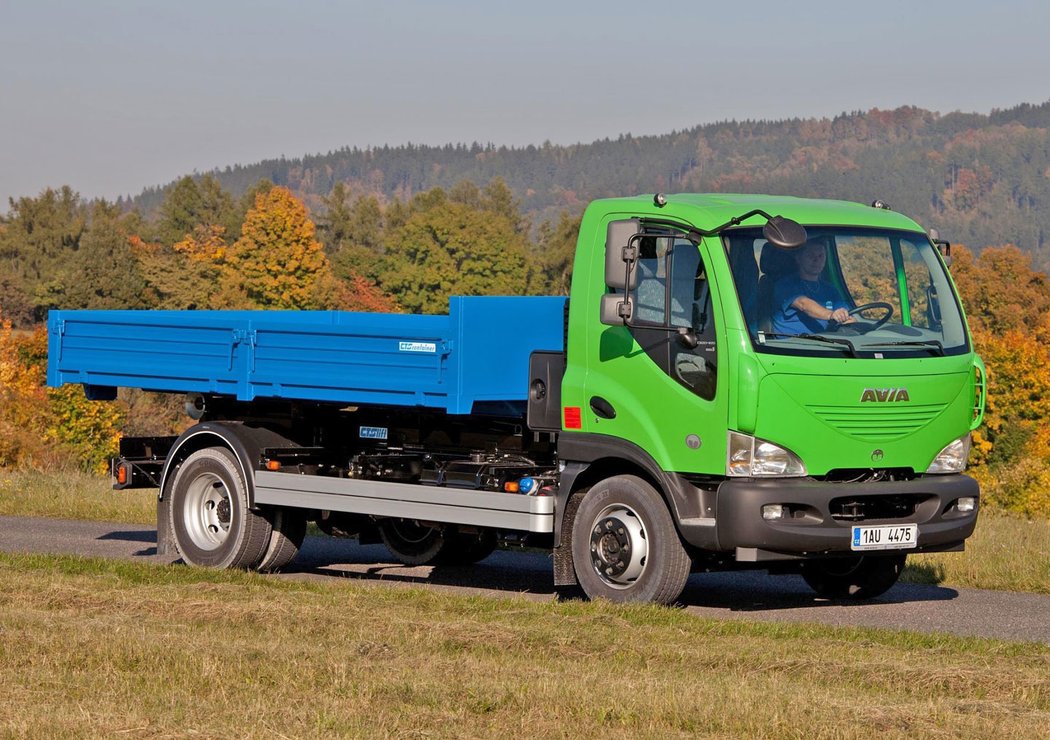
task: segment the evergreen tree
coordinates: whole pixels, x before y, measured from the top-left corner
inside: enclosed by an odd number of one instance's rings
[[[104,201],[98,201],[93,205],[89,225],[80,240],[79,248],[70,255],[58,274],[58,279],[49,285],[49,306],[59,308],[114,309],[149,307],[144,298],[145,282],[130,251],[129,237],[117,207]]]

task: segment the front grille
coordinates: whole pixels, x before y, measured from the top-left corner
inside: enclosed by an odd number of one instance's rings
[[[856,522],[870,520],[888,520],[912,517],[926,496],[908,495],[882,496],[859,496],[834,498],[829,505],[829,512],[832,518],[839,521]]]
[[[900,439],[919,430],[940,414],[947,404],[919,404],[903,403],[896,405],[890,403],[866,408],[846,406],[811,405],[807,407],[816,417],[839,432],[864,442],[885,442]]]

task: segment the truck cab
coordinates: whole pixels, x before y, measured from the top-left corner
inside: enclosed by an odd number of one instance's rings
[[[769,196],[673,195],[597,201],[584,216],[574,271],[562,399],[564,418],[558,453],[571,472],[594,480],[629,461],[634,476],[660,492],[694,564],[767,567],[801,572],[821,595],[874,596],[894,584],[908,552],[959,550],[975,526],[979,493],[975,482],[964,474],[970,436],[983,415],[983,367],[972,347],[961,307],[938,248],[915,222],[888,209],[843,202]],[[637,565],[622,553],[643,543],[647,532],[618,543],[596,534],[588,543],[593,574],[610,590],[637,587]],[[769,212],[802,227],[804,234],[788,245],[768,234]],[[627,533],[641,513],[627,503],[600,514]]]

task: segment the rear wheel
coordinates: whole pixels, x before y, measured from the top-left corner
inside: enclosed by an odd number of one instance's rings
[[[286,566],[294,560],[305,538],[307,523],[305,514],[298,509],[276,508],[267,513],[272,528],[272,532],[267,550],[262,559],[256,568],[261,571],[276,571]]]
[[[383,519],[377,524],[382,542],[398,560],[407,565],[426,565],[437,561],[445,549],[448,541],[445,528],[427,526],[410,520],[398,519]]]
[[[269,520],[249,509],[248,488],[234,454],[226,448],[214,447],[196,451],[181,464],[172,482],[169,521],[177,549],[188,565],[224,568],[255,568],[267,552],[273,530]]]
[[[802,575],[807,584],[820,596],[827,598],[846,599],[870,599],[882,595],[897,582],[905,566],[906,553],[886,556],[864,556],[807,561],[802,564]]]
[[[495,531],[488,529],[483,529],[477,532],[468,532],[456,531],[450,535],[446,533],[446,544],[440,555],[440,562],[447,565],[468,565],[476,563],[488,557],[497,548],[498,540]]]
[[[635,476],[625,475],[611,478],[594,485],[585,495],[576,513],[572,531],[572,552],[574,566],[579,584],[589,598],[604,598],[617,602],[652,602],[671,605],[679,598],[689,576],[691,561],[683,546],[663,499],[649,483]]]

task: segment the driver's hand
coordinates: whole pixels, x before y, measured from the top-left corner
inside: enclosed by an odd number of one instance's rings
[[[839,308],[832,311],[829,320],[833,320],[840,324],[851,323],[855,321],[854,317],[850,316],[848,310],[844,308]]]

